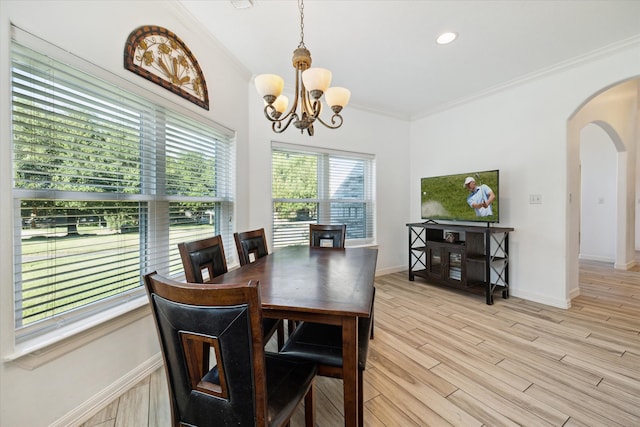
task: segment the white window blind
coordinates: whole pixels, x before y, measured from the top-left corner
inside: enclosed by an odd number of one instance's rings
[[[375,159],[372,155],[277,143],[273,143],[272,150],[273,247],[302,244],[308,244],[309,234],[309,224],[347,224],[346,240],[348,245],[374,243],[375,217]]]
[[[11,59],[14,226],[14,296],[16,340],[24,340],[69,322],[79,320],[143,294],[141,274],[153,270],[166,274],[177,274],[183,270],[176,243],[221,234],[227,247],[233,248],[231,221],[233,198],[234,149],[231,135],[180,113],[154,104],[107,81],[68,65],[55,54],[42,54],[13,41]]]

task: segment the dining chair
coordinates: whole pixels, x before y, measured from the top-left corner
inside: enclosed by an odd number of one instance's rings
[[[182,262],[187,282],[194,283],[203,283],[228,271],[227,266],[223,243],[221,236],[217,236],[189,242],[184,242],[178,243],[178,247]]]
[[[234,237],[240,265],[243,266],[253,262],[258,259],[268,255],[268,249],[264,227],[259,229],[242,232],[235,232]],[[280,318],[277,322],[277,331],[278,349],[280,349],[284,342],[284,322]]]
[[[318,247],[341,248],[345,248],[346,228],[346,224],[333,224],[329,225],[323,224],[309,224],[309,243],[311,247]],[[370,335],[370,339],[374,339],[373,316],[373,311],[372,315]],[[297,326],[297,322],[289,321],[288,326],[290,331]]]
[[[313,427],[315,422],[314,385],[317,368],[314,362],[295,359],[264,351],[261,304],[259,282],[253,281],[243,284],[199,284],[175,282],[154,272],[143,276],[149,298],[163,357],[169,392],[173,426],[195,426],[204,427],[226,425],[281,427],[287,425],[299,403],[304,399],[306,427]]]
[[[310,322],[300,322],[287,341],[279,354],[314,362],[318,364],[318,375],[343,379],[342,336],[342,326]],[[358,409],[359,426],[363,426],[363,373],[366,367],[372,321],[372,317],[358,319]],[[375,298],[375,287],[373,294],[371,312]]]
[[[332,225],[318,224],[309,224],[309,243],[311,247],[320,247],[341,248],[345,248],[346,224],[337,225],[331,224]]]
[[[223,242],[221,236],[217,236],[189,242],[182,242],[178,244],[186,279],[190,283],[204,283],[213,278],[228,272]],[[284,343],[284,328],[282,319],[277,319],[263,318],[263,329],[265,336],[265,343],[277,332],[277,345],[279,350]]]
[[[346,224],[337,225],[309,224],[309,243],[310,247],[333,248],[344,248],[346,231]],[[288,330],[290,335],[295,328],[296,328],[299,323],[298,321],[288,320]]]
[[[258,259],[268,255],[268,249],[264,227],[260,229],[242,232],[233,233],[239,260],[241,266],[251,263]]]

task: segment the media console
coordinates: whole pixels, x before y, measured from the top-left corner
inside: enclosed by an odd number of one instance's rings
[[[484,292],[487,304],[493,304],[493,295],[496,290],[501,291],[504,299],[509,298],[509,234],[514,228],[465,225],[426,223],[407,223],[409,234],[409,280],[414,282],[415,276],[423,277],[428,282],[476,292]]]

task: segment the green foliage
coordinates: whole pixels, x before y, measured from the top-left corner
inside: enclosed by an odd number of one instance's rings
[[[187,196],[216,196],[216,180],[215,167],[216,163],[215,159],[202,153],[190,151],[182,151],[175,156],[168,157],[166,163],[167,189],[167,194]]]
[[[14,145],[16,171],[15,187],[25,189],[47,189],[64,191],[135,193],[140,192],[140,176],[139,163],[140,151],[138,135],[124,133],[121,127],[105,126],[105,122],[92,119],[90,113],[51,114],[24,102],[22,106],[16,106],[14,110]]]
[[[304,199],[318,199],[317,155],[296,154],[274,150],[272,160],[273,169],[272,174],[272,191],[274,199],[287,199],[291,201],[284,203],[275,203],[274,210],[279,219],[299,220],[302,216],[306,219],[315,217],[317,208],[315,203],[296,202],[295,200]]]
[[[120,124],[111,125],[107,120],[94,119],[91,112],[82,113],[54,114],[46,113],[31,101],[25,100],[14,107],[15,187],[22,189],[91,193],[139,194],[141,190],[141,158],[140,135]],[[22,201],[21,214],[24,224],[33,219],[33,227],[43,220],[66,224],[68,234],[76,234],[79,220],[84,217],[99,216],[111,230],[122,231],[123,227],[129,230],[138,226],[138,211],[125,208],[115,212],[112,201],[55,200],[34,199]],[[183,150],[166,159],[167,194],[186,196],[215,196],[216,181],[215,168],[215,158],[198,152]]]

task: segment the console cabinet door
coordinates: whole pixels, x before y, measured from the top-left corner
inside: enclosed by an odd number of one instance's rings
[[[428,275],[434,278],[439,279],[443,279],[443,265],[444,261],[443,256],[443,247],[440,245],[433,245],[427,244],[427,269]]]
[[[462,286],[466,285],[466,268],[464,267],[465,263],[465,253],[464,249],[456,247],[445,247],[443,253],[444,257],[443,270],[444,280],[455,286]]]

